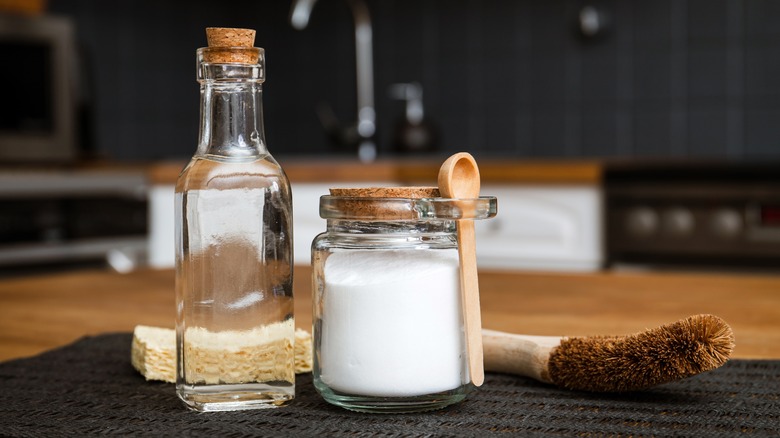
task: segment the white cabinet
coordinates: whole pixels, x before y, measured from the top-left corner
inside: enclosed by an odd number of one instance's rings
[[[319,197],[329,193],[329,188],[336,185],[326,184],[308,183],[306,184],[292,184],[293,210],[293,220],[294,264],[299,265],[309,265],[311,261],[311,245],[314,238],[319,234],[325,231],[326,221],[319,216]]]
[[[603,263],[602,222],[602,197],[600,188],[595,185],[523,185],[519,184],[497,185],[485,184],[481,190],[482,195],[496,196],[498,200],[498,214],[494,219],[476,222],[478,264],[480,268],[495,269],[550,270],[563,271],[590,271],[600,269]]]
[[[149,223],[148,258],[149,265],[154,268],[173,268],[175,264],[175,212],[174,208],[175,188],[173,184],[162,184],[152,186],[149,193],[149,209],[148,213]]]
[[[495,218],[476,222],[478,265],[484,269],[550,270],[565,271],[588,271],[600,269],[603,262],[602,225],[602,195],[597,185],[551,185],[547,186],[512,184],[502,185],[484,184],[480,193],[498,197],[498,214]],[[328,193],[329,187],[382,186],[388,183],[309,183],[292,185],[294,228],[294,262],[299,265],[310,265],[310,248],[314,237],[325,230],[325,220],[319,217],[319,197]],[[150,193],[150,219],[149,264],[158,268],[174,267],[173,185],[154,186]]]
[[[481,268],[572,271],[590,271],[600,269],[603,262],[602,227],[602,198],[600,188],[595,185],[554,185],[546,186],[513,184],[505,185],[483,185],[481,194],[498,197],[498,215],[492,219],[476,222],[478,264]],[[367,183],[332,184],[293,184],[295,264],[309,264],[311,243],[314,237],[325,230],[325,221],[319,217],[318,209],[320,196],[328,193],[329,187],[368,186],[388,185]]]

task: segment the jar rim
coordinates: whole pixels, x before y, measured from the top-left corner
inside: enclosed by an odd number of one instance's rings
[[[458,220],[462,219],[477,220],[492,218],[497,214],[497,198],[492,196],[485,196],[465,199],[436,197],[420,198],[394,197],[364,197],[323,195],[320,199],[320,217],[327,219],[377,221],[412,220],[418,221],[435,220]]]

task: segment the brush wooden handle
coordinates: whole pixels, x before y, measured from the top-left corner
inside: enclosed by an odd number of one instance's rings
[[[536,336],[515,334],[483,329],[482,336],[484,359],[484,369],[490,371],[515,374],[533,378],[542,382],[551,383],[548,371],[548,364],[551,351],[560,344],[562,338],[550,336]]]

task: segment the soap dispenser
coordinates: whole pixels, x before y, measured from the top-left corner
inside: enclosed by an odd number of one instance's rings
[[[404,100],[406,103],[405,114],[396,124],[393,136],[393,145],[396,152],[405,154],[414,153],[422,153],[435,151],[438,147],[439,136],[437,127],[424,115],[423,102],[423,90],[421,84],[415,82],[411,83],[400,83],[390,86],[390,96],[395,99]]]

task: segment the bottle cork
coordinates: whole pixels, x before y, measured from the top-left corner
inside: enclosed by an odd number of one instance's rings
[[[251,29],[210,27],[206,29],[208,45],[208,50],[204,51],[204,61],[215,63],[243,63],[254,64],[258,62],[259,56],[259,49],[254,48],[254,43],[256,31]]]

